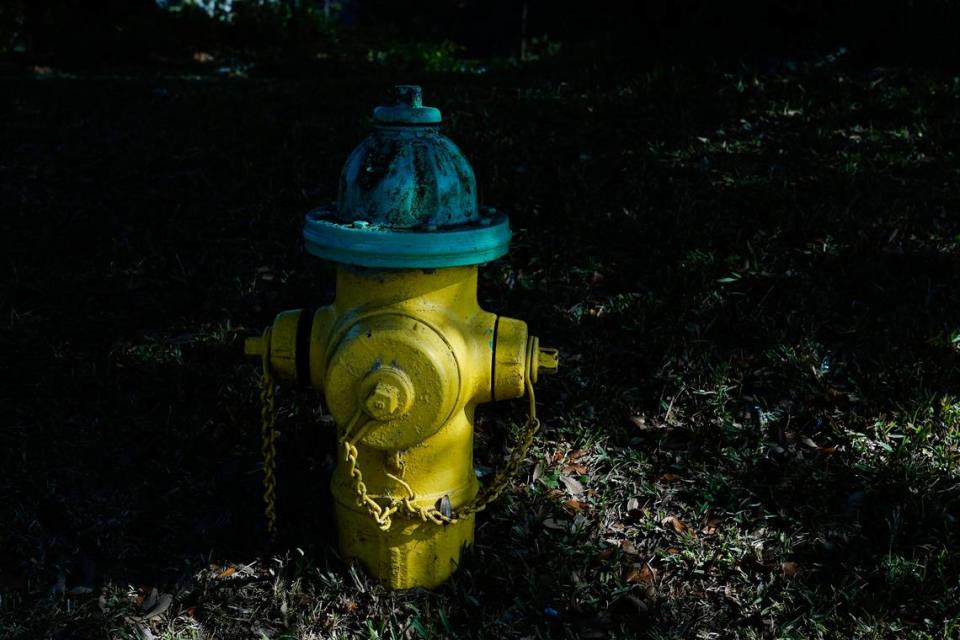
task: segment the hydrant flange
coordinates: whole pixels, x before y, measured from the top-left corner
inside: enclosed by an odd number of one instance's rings
[[[441,229],[396,229],[368,224],[340,221],[335,207],[322,207],[306,214],[303,233],[306,252],[315,256],[339,263],[378,268],[439,268],[471,265],[489,262],[507,253],[511,236],[509,221],[506,215],[489,210],[483,212],[477,222]]]

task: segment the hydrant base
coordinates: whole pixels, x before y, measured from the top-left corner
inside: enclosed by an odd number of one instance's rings
[[[340,538],[339,547],[344,559],[358,559],[370,575],[393,589],[407,589],[417,587],[433,588],[447,580],[458,568],[464,547],[472,545],[474,538],[474,515],[472,514],[453,524],[442,525],[416,520],[395,519],[390,530],[381,531],[365,512],[361,512],[337,502],[335,510]]]

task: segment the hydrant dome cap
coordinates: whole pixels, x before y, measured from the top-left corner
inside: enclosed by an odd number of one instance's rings
[[[366,221],[372,224],[397,229],[449,227],[475,222],[478,218],[477,190],[474,172],[469,162],[459,148],[438,130],[442,118],[438,109],[423,106],[420,86],[400,85],[395,88],[395,104],[375,108],[373,132],[354,149],[346,161],[341,172],[337,198],[337,217],[344,222]]]

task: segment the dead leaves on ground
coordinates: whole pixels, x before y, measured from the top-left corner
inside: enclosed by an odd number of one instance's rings
[[[696,532],[688,527],[681,521],[679,517],[673,515],[669,515],[661,521],[661,526],[667,529],[673,530],[676,534],[681,535],[688,534],[692,537],[696,537]]]
[[[633,584],[652,584],[656,578],[657,572],[649,563],[634,563],[626,568],[623,573],[623,580],[628,583]]]
[[[792,578],[796,576],[799,571],[799,566],[797,562],[791,561],[786,561],[781,563],[780,569],[781,575],[785,578]]]
[[[568,499],[563,503],[566,510],[571,513],[578,513],[584,510],[590,508],[588,504],[579,500],[573,499]]]
[[[154,587],[148,590],[145,588],[132,597],[132,603],[139,613],[128,617],[131,622],[144,622],[161,616],[168,610],[173,602],[173,594],[160,592]]]
[[[572,476],[562,476],[558,479],[565,487],[570,494],[575,497],[582,495],[585,491],[585,488],[581,482]]]

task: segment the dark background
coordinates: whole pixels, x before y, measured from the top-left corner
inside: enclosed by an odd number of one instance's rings
[[[519,56],[522,39],[547,38],[584,62],[641,68],[672,62],[704,63],[772,60],[819,53],[841,46],[849,48],[859,61],[875,65],[915,63],[946,69],[955,69],[960,46],[953,34],[959,7],[951,0],[871,2],[782,1],[696,2],[583,2],[539,0],[435,1],[400,3],[383,0],[330,2],[325,14],[323,1],[293,0],[221,2],[209,13],[184,0],[164,3],[177,11],[165,10],[151,0],[99,0],[93,4],[79,0],[32,2],[14,0],[5,4],[0,15],[4,50],[17,62],[54,63],[67,69],[109,66],[189,63],[194,50],[214,48],[261,58],[281,53],[287,63],[309,59],[314,52],[334,40],[340,53],[373,43],[453,42],[465,58],[486,59]]]
[[[372,637],[785,637],[957,637],[960,420],[958,217],[960,90],[957,2],[348,2],[235,2],[229,13],[135,1],[7,2],[0,6],[0,344],[5,374],[0,400],[0,638],[171,637]],[[334,553],[326,484],[333,462],[330,433],[315,395],[281,389],[280,540],[268,544],[261,518],[257,370],[241,356],[243,336],[255,334],[281,310],[330,302],[332,268],[302,254],[299,238],[303,212],[333,200],[341,163],[369,129],[369,114],[396,82],[418,83],[475,169],[482,201],[509,211],[515,235],[510,255],[481,269],[481,304],[527,321],[544,342],[562,348],[562,372],[540,386],[543,431],[523,481],[483,517],[476,547],[456,579],[434,593],[389,594],[352,573]],[[522,406],[488,406],[478,421],[477,464],[493,468]],[[173,597],[169,611],[149,620],[139,619],[153,589]],[[578,476],[591,493],[570,497],[557,478]]]

